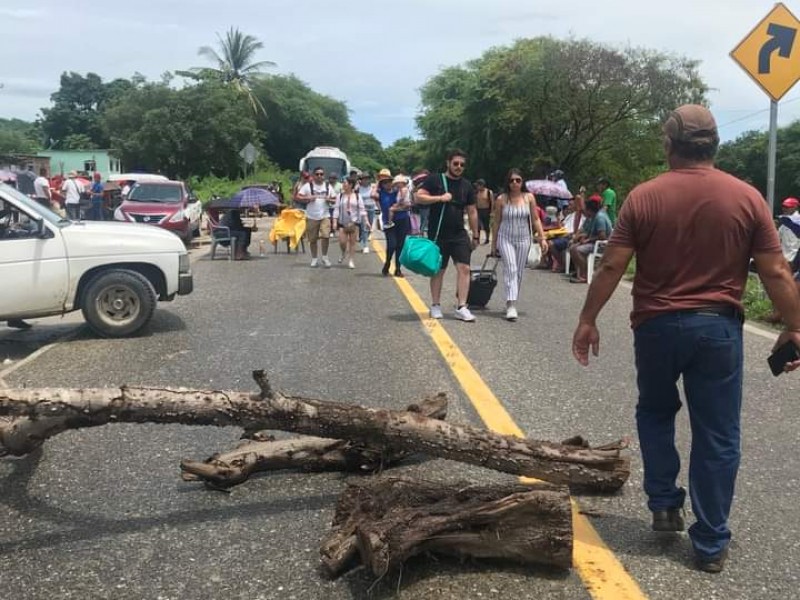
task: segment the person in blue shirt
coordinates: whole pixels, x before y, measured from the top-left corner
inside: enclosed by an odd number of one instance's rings
[[[410,224],[409,211],[411,207],[410,198],[407,187],[407,179],[403,176],[399,176],[393,179],[388,169],[382,169],[379,174],[378,181],[377,199],[380,205],[382,223],[387,245],[386,258],[382,271],[383,276],[389,275],[393,255],[395,262],[394,277],[403,277],[400,262],[400,258],[406,238],[410,231]]]
[[[102,182],[102,177],[99,172],[95,172],[93,176],[93,182],[90,188],[91,200],[92,204],[91,209],[91,215],[90,219],[100,221],[105,220],[103,205],[104,197],[103,198],[104,186]]]
[[[584,211],[586,217],[579,233],[575,234],[569,250],[572,259],[576,266],[576,276],[569,280],[573,283],[586,283],[587,258],[589,254],[593,252],[595,242],[599,240],[606,240],[610,237],[612,229],[612,223],[605,211],[601,211],[602,201],[601,196],[593,195],[585,202]]]

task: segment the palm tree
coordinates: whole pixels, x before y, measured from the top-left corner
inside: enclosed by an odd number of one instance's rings
[[[264,113],[264,107],[252,92],[251,85],[258,77],[263,68],[277,66],[273,61],[262,61],[254,62],[255,54],[265,46],[253,36],[244,34],[237,28],[231,27],[226,33],[224,39],[217,34],[219,52],[210,46],[203,46],[198,50],[198,54],[207,58],[216,64],[216,68],[205,68],[199,67],[191,70],[200,76],[211,75],[226,83],[233,85],[235,89],[247,95],[249,101],[254,110]]]

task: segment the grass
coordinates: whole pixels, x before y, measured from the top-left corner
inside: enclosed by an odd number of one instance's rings
[[[214,176],[209,176],[201,179],[193,178],[189,183],[203,204],[208,203],[214,194],[224,198],[229,197],[241,189],[244,185],[253,184],[266,184],[277,180],[281,185],[285,198],[287,198],[291,189],[290,172],[281,170],[273,165],[264,165],[255,172],[247,177],[233,180]]]

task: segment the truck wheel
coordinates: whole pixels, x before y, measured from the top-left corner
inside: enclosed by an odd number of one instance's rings
[[[84,317],[94,331],[105,337],[123,337],[135,333],[147,324],[151,318],[157,301],[155,290],[149,281],[142,275],[134,271],[122,270],[114,270],[100,273],[89,284],[85,292],[82,303],[82,310]]]

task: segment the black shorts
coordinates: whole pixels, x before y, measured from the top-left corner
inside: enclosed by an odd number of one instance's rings
[[[436,241],[439,247],[442,255],[442,268],[446,268],[451,257],[454,264],[463,264],[470,265],[470,262],[472,250],[469,238],[465,230],[462,235],[457,235],[454,237],[443,238]]]

